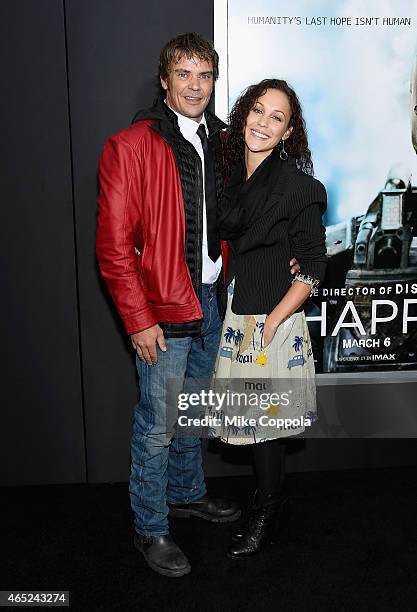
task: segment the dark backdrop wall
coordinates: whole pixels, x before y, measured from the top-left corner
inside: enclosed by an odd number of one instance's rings
[[[77,303],[76,253],[75,249],[65,39],[63,4],[54,0],[35,1],[15,0],[2,3],[0,43],[2,62],[2,74],[0,159],[2,219],[1,225],[3,253],[1,315],[4,356],[0,437],[0,482],[6,484],[21,483],[74,482],[85,480],[84,434]]]
[[[97,185],[97,160],[106,137],[129,124],[136,109],[150,105],[155,95],[155,78],[159,49],[169,38],[182,31],[195,30],[209,38],[213,38],[213,1],[209,0],[146,3],[135,0],[16,0],[2,3],[0,44],[3,58],[2,133],[0,148],[2,211],[3,278],[2,321],[6,347],[0,437],[0,484],[20,484],[127,481],[132,408],[139,395],[131,350],[96,268],[94,249]],[[290,444],[289,470],[304,470],[416,463],[416,446],[413,440],[300,440]],[[231,453],[215,444],[205,452],[206,472],[210,475],[241,473],[249,470],[245,452]],[[413,393],[412,387],[394,385],[393,395],[401,402],[401,395]],[[383,401],[386,391],[369,392],[370,401]],[[354,388],[346,401],[356,401]]]

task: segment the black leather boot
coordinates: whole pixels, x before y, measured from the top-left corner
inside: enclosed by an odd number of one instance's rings
[[[169,534],[158,536],[147,536],[136,533],[134,537],[134,547],[142,553],[148,565],[156,572],[162,575],[170,577],[180,577],[191,572],[191,567],[185,555],[175,543]]]
[[[240,506],[232,501],[223,499],[211,498],[206,494],[193,502],[182,504],[174,504],[168,503],[170,516],[178,518],[187,518],[194,516],[211,522],[220,523],[232,522],[240,518],[241,514]]]
[[[284,521],[287,517],[288,511],[288,498],[282,495],[278,497],[269,496],[261,505],[254,502],[247,525],[242,531],[235,533],[232,537],[233,543],[227,553],[228,557],[234,559],[245,559],[259,553],[267,544],[271,543],[278,532],[284,525]]]
[[[290,500],[287,492],[287,488],[284,487],[280,494],[276,496],[278,508],[277,509],[273,534],[275,540],[280,534],[282,530],[286,525],[291,511],[290,506]],[[257,502],[257,492],[254,493],[252,506],[247,517],[246,522],[245,521],[238,527],[237,531],[232,534],[231,538],[232,542],[239,542],[242,538],[247,530],[248,529],[252,514],[255,508],[262,505],[262,502]]]

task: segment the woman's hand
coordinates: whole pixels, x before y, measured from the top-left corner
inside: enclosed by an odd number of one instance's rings
[[[279,326],[279,323],[276,322],[268,315],[265,320],[263,332],[263,348],[266,348],[272,341]]]
[[[300,271],[300,266],[297,259],[296,258],[292,258],[289,263],[290,265],[290,272],[293,276],[294,275]]]
[[[303,304],[310,294],[311,288],[309,284],[299,281],[293,282],[287,292],[274,309],[269,314],[266,318],[264,324],[264,331],[263,336],[264,348],[266,348],[273,339],[276,332],[279,326],[290,318],[295,311]]]

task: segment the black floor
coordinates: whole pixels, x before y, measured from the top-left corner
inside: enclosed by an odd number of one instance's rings
[[[289,475],[288,482],[294,509],[287,530],[280,541],[254,560],[236,562],[226,558],[224,553],[235,525],[214,525],[197,519],[172,521],[172,534],[189,558],[193,573],[180,579],[168,579],[153,573],[132,546],[132,526],[127,484],[2,488],[1,493],[2,560],[0,564],[0,590],[69,590],[72,610],[255,610],[303,611],[308,610],[417,610],[417,467],[295,474]],[[252,487],[251,478],[226,478],[208,480],[209,493],[234,497],[246,504]]]

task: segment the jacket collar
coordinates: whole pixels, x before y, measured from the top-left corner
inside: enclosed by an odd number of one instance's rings
[[[208,129],[206,119],[204,113],[200,122],[194,120],[178,113],[175,110],[171,109],[177,116],[177,120],[179,128],[182,134],[187,140],[191,141],[196,135],[200,125],[204,125],[206,130]]]
[[[178,125],[178,115],[168,107],[164,100],[164,96],[160,95],[156,100],[153,106],[149,109],[138,111],[134,117],[132,123],[146,119],[154,119],[155,123],[152,127],[158,132],[162,134],[168,131],[177,136],[181,136],[181,132]],[[206,109],[204,114],[210,138],[220,131],[226,128],[226,124],[212,113]]]

